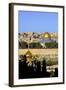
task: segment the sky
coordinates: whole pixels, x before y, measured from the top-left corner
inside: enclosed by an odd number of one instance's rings
[[[18,14],[18,31],[19,33],[26,32],[39,32],[37,33],[41,32],[39,33],[46,32],[58,32],[58,13],[54,12],[39,12],[35,11],[37,12],[33,11],[19,11]]]

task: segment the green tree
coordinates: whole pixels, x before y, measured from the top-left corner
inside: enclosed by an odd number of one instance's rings
[[[29,44],[29,47],[32,48],[41,48],[42,47],[40,43],[38,42],[33,42]]]
[[[22,41],[20,42],[19,43],[19,48],[22,49],[28,48],[28,46],[27,42]]]
[[[46,42],[45,45],[47,48],[58,48],[58,43],[56,42]]]

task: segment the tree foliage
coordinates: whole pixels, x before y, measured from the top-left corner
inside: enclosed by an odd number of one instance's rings
[[[19,48],[22,49],[20,48],[24,49],[29,47],[28,46],[27,42],[22,41],[20,42],[19,43]]]
[[[46,42],[45,44],[46,48],[58,48],[58,43],[56,42]]]
[[[38,42],[33,42],[29,44],[29,48],[42,48],[41,44]]]

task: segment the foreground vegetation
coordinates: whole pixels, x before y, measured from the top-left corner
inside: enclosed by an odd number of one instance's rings
[[[29,43],[29,45],[28,47],[28,43],[24,41],[20,41],[22,42],[19,42],[19,49],[24,49],[29,48],[27,47],[32,48],[44,48],[41,44],[40,42],[33,42]],[[58,43],[56,42],[47,42],[43,44],[46,46],[44,47],[49,48],[58,48]]]
[[[19,79],[26,78],[35,78],[48,77],[58,77],[58,68],[55,68],[53,72],[52,68],[49,73],[47,70],[47,63],[44,57],[42,63],[35,58],[32,59],[34,59],[31,63],[30,65],[28,61],[27,63],[27,61],[26,55],[23,55],[21,58],[21,60],[19,60]]]

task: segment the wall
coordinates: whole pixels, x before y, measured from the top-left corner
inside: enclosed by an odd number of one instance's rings
[[[9,41],[8,43],[9,39],[8,34],[8,23],[9,25],[8,16],[8,3],[11,2],[17,2],[30,3],[34,3],[47,4],[54,5],[52,4],[57,5],[64,5],[66,8],[66,3],[65,5],[66,1],[66,0],[0,0],[0,90],[3,90],[1,89],[6,90],[12,90],[10,89],[17,90],[38,90],[36,89],[42,90],[46,89],[47,90],[51,89],[51,90],[55,89],[54,90],[58,89],[59,90],[65,90],[66,86],[66,84],[62,85],[55,85],[41,86],[28,87],[24,87],[12,88],[8,87],[8,62],[9,58],[8,60],[9,55],[8,57],[9,54],[8,49],[9,51],[8,45]],[[65,20],[66,22],[66,19]],[[66,39],[66,36],[65,37]],[[66,66],[65,67],[66,69]]]
[[[32,54],[35,55],[54,55],[58,54],[58,49],[29,49]],[[20,49],[19,51],[19,55],[24,54],[26,53],[28,49]]]

